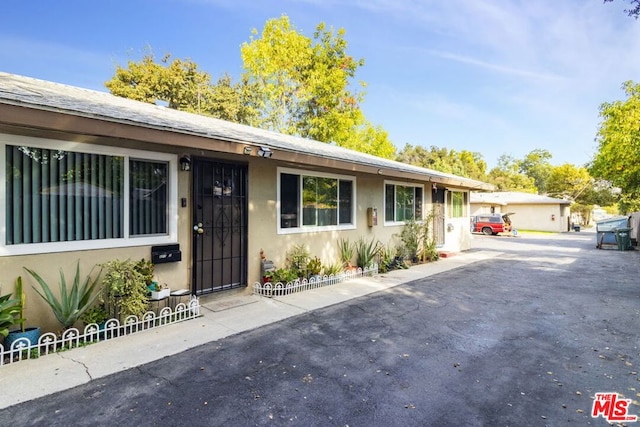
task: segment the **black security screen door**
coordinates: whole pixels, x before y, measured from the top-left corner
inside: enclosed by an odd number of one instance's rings
[[[199,159],[194,159],[193,170],[194,201],[193,206],[193,254],[193,290],[195,294],[203,294],[247,286],[247,166]]]

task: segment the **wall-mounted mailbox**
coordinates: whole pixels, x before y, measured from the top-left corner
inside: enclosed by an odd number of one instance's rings
[[[377,208],[367,208],[367,223],[369,227],[377,226],[377,220],[378,222],[377,215]]]
[[[151,260],[153,264],[157,264],[181,261],[181,252],[178,244],[169,244],[171,245],[153,246],[151,249]]]

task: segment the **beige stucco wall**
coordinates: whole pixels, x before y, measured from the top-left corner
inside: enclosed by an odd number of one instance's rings
[[[295,245],[303,244],[308,247],[312,255],[320,258],[324,264],[333,264],[339,261],[338,239],[343,238],[354,242],[362,237],[368,241],[374,239],[386,246],[396,247],[400,242],[399,233],[403,230],[403,225],[384,225],[384,185],[386,178],[398,183],[394,178],[381,175],[348,172],[343,170],[330,170],[309,165],[305,167],[279,161],[275,158],[267,159],[251,156],[218,153],[211,151],[178,149],[168,146],[120,140],[100,139],[97,143],[132,149],[154,151],[174,154],[178,157],[185,154],[225,161],[245,162],[248,166],[248,249],[247,253],[248,281],[245,292],[251,293],[253,283],[260,280],[260,251],[264,250],[265,256],[275,262],[278,267],[284,266],[287,252]],[[322,172],[355,177],[355,229],[286,234],[277,234],[277,176],[278,167],[292,168],[307,171],[317,170]],[[60,329],[49,307],[31,288],[36,283],[24,272],[23,267],[34,269],[56,289],[59,282],[59,268],[63,269],[68,279],[74,276],[76,262],[80,260],[81,275],[86,275],[93,267],[114,259],[150,259],[150,245],[132,247],[61,252],[15,256],[0,256],[1,285],[3,293],[13,292],[14,281],[19,276],[23,277],[27,299],[27,324],[41,326],[45,332]],[[166,284],[172,289],[191,288],[191,266],[193,229],[192,218],[193,200],[191,195],[192,173],[177,169],[177,242],[182,252],[182,261],[156,265],[155,276],[159,283]],[[456,251],[468,249],[470,245],[469,218],[445,219],[446,244],[441,250]],[[367,208],[378,208],[378,225],[371,227],[367,225]],[[424,211],[425,215],[431,210],[430,185],[424,182]],[[447,223],[452,223],[452,228],[446,232]],[[182,198],[186,199],[186,207],[181,204]]]
[[[503,206],[495,205],[495,213],[516,213],[510,217],[515,229],[526,230],[554,232],[563,232],[567,231],[568,219],[570,216],[570,206],[563,207],[558,204],[508,204]],[[478,204],[474,203],[472,206],[472,212],[476,214],[489,212],[489,206],[485,204]]]
[[[286,252],[296,245],[304,244],[313,256],[319,257],[324,264],[332,264],[339,261],[339,250],[337,242],[341,238],[355,242],[361,237],[367,241],[374,239],[385,245],[391,244],[395,246],[399,240],[395,235],[401,232],[403,226],[385,226],[383,213],[384,177],[360,174],[350,175],[356,177],[356,211],[355,216],[356,228],[349,230],[337,230],[287,234],[277,234],[277,190],[276,186],[278,166],[292,167],[272,160],[257,159],[249,164],[249,232],[248,255],[248,274],[250,285],[260,280],[260,251],[263,250],[266,258],[273,261],[277,267],[283,267],[286,262]],[[371,207],[378,209],[378,225],[369,228],[367,224],[367,210]],[[344,171],[322,170],[326,172],[347,175]],[[247,292],[251,291],[250,286]]]
[[[149,259],[149,246],[135,247],[72,252],[60,252],[32,255],[10,256],[0,257],[0,264],[2,293],[14,292],[15,281],[18,276],[22,276],[23,282],[23,290],[26,296],[26,310],[27,326],[40,326],[44,329],[54,331],[60,328],[48,305],[44,301],[33,289],[34,286],[40,289],[36,281],[25,271],[23,267],[33,270],[41,276],[50,286],[54,291],[59,290],[60,278],[60,269],[64,272],[68,288],[72,284],[77,262],[79,261],[81,279],[85,278],[94,267],[93,274],[98,274],[101,264],[114,259],[127,259],[138,260],[144,258]],[[174,264],[156,265],[156,276],[161,283],[174,283],[174,276],[181,276],[180,267]],[[175,264],[186,264],[184,262]]]
[[[470,218],[465,216],[460,218],[447,218],[445,221],[445,245],[440,249],[443,251],[457,252],[470,249],[472,236],[470,230]]]

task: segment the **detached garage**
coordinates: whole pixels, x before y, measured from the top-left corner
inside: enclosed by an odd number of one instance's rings
[[[509,213],[515,229],[556,232],[570,231],[570,201],[534,194],[518,192],[505,192],[479,193],[473,192],[470,197],[470,203],[472,215],[487,213]]]

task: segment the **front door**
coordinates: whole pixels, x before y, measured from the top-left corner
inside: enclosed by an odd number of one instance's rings
[[[192,170],[193,174],[193,278],[192,282],[193,292],[198,295],[246,286],[247,282],[247,242],[248,238],[247,227],[247,166],[204,159],[194,159]]]
[[[433,217],[433,227],[434,239],[437,246],[442,246],[445,242],[445,217],[444,213],[445,203],[445,190],[440,188],[433,188],[432,193]]]

